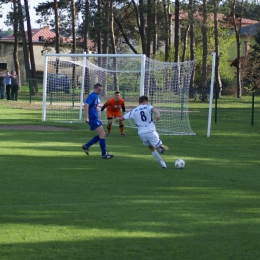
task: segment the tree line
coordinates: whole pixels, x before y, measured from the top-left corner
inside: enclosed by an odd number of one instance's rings
[[[54,47],[57,54],[65,48],[72,53],[89,52],[88,39],[95,43],[95,52],[101,54],[109,53],[113,54],[120,53],[142,53],[148,57],[166,61],[172,61],[177,62],[187,60],[196,60],[196,65],[191,81],[190,90],[197,84],[202,93],[207,90],[211,72],[210,67],[211,52],[216,52],[215,86],[221,96],[222,83],[225,79],[229,79],[233,76],[229,64],[227,50],[232,41],[236,41],[237,63],[236,74],[237,98],[242,97],[242,76],[246,73],[241,71],[241,46],[240,31],[243,18],[258,19],[260,12],[260,7],[257,1],[239,0],[228,0],[224,1],[214,0],[188,0],[184,1],[176,0],[172,2],[168,0],[108,0],[56,0],[52,1],[43,1],[35,8],[38,18],[37,22],[42,26],[47,25],[55,29],[56,37],[50,41],[46,40],[43,51],[48,51],[50,47]],[[15,38],[14,47],[15,70],[19,71],[18,50],[18,42],[21,38],[23,45],[26,74],[27,78],[36,78],[36,72],[31,34],[30,14],[28,0],[6,0],[1,0],[2,4],[12,2],[13,12],[8,14],[7,25],[12,25]],[[60,35],[65,35],[72,38],[71,44],[66,44],[62,42]],[[28,42],[25,37],[24,20],[27,24]],[[234,34],[230,34],[231,28]],[[37,87],[33,90],[37,92]]]

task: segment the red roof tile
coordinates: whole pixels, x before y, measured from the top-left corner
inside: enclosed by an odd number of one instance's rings
[[[42,40],[48,40],[53,38],[57,35],[55,33],[47,29],[32,29],[32,41],[39,41],[40,37],[42,37]],[[26,38],[28,37],[26,31]]]
[[[234,19],[230,16],[227,16],[223,14],[218,13],[217,16],[218,21],[222,21],[224,23],[228,26],[232,25],[232,19]],[[259,22],[260,21],[243,18],[242,17],[241,24],[242,28],[244,26],[255,24]],[[202,18],[202,13],[198,11],[197,11],[193,13],[193,16],[195,20],[202,21],[203,17]],[[181,20],[188,19],[188,12],[181,10],[179,15],[179,19]],[[208,20],[212,20],[214,19],[214,15],[213,13],[209,13],[207,18]],[[174,22],[175,18],[175,14],[172,14],[171,18]],[[239,22],[239,20],[237,17],[236,19],[236,24],[240,23]]]
[[[32,41],[35,42],[44,41],[53,39],[56,35],[55,33],[46,28],[40,28],[38,29],[32,29]],[[14,36],[12,35],[13,36],[9,36],[1,38],[3,40],[14,40]],[[64,42],[70,42],[72,41],[68,38],[62,36]],[[26,30],[25,35],[26,35],[26,39],[28,39],[28,35]]]

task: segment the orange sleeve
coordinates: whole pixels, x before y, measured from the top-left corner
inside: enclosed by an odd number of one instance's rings
[[[122,99],[120,99],[120,104],[123,112],[125,112],[125,107],[124,100]]]
[[[107,107],[111,106],[111,102],[112,100],[110,97],[110,99],[106,101],[104,105],[102,106],[101,111],[102,111]]]

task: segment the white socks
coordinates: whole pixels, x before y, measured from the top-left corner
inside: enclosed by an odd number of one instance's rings
[[[162,168],[166,168],[166,164],[165,163],[162,159],[161,157],[156,150],[152,152],[152,154],[157,161],[161,164]]]

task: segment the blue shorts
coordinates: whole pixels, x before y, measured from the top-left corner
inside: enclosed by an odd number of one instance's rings
[[[92,131],[99,127],[100,126],[102,126],[102,122],[98,119],[94,120],[92,120],[88,122],[89,126],[90,126],[90,130]]]

